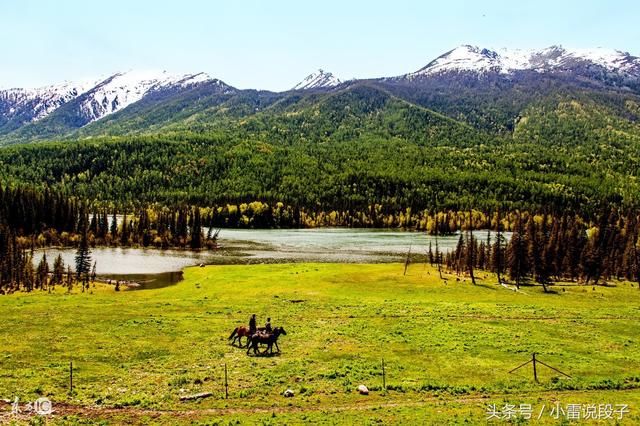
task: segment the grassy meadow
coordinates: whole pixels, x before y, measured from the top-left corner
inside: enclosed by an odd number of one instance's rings
[[[0,297],[0,369],[0,421],[72,424],[105,423],[283,424],[314,423],[402,424],[487,423],[487,405],[532,404],[535,418],[544,405],[548,409],[537,423],[559,424],[548,412],[553,404],[629,404],[622,424],[640,424],[640,290],[628,283],[594,287],[570,284],[554,286],[554,294],[544,294],[539,287],[525,287],[518,293],[497,285],[494,276],[481,273],[478,286],[452,275],[441,281],[435,269],[414,263],[404,277],[401,264],[309,264],[214,266],[186,268],[184,282],[162,289],[115,292],[112,287],[98,284],[89,292],[23,293]],[[284,326],[288,334],[278,342],[282,351],[277,357],[247,356],[244,350],[230,346],[228,336],[235,327],[246,323],[253,312],[261,323],[270,315],[274,325]],[[44,396],[52,400],[55,413],[45,419],[9,415],[15,396],[26,402]],[[508,371],[528,360],[534,351],[540,359],[570,375],[569,379],[539,365],[539,384],[534,381],[530,365],[509,375]],[[213,391],[213,397],[181,403],[180,396]],[[69,361],[74,363],[74,393],[69,393]],[[224,364],[228,368],[229,398],[224,399]],[[362,383],[372,391],[368,396],[359,395],[355,388]],[[386,391],[382,384],[381,359],[385,359]],[[287,388],[296,392],[293,398],[282,397]]]

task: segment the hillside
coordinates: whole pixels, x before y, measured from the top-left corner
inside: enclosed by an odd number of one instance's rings
[[[342,82],[331,73],[320,70],[309,75],[288,92],[275,93],[257,90],[239,90],[204,73],[173,75],[166,72],[149,72],[135,71],[121,72],[95,81],[71,82],[35,89],[18,89],[0,90],[0,144],[18,143],[51,139],[71,139],[93,135],[121,135],[157,132],[168,126],[188,127],[194,120],[211,126],[226,122],[226,117],[239,118],[263,112],[270,104],[279,100],[287,102],[312,94],[331,93],[355,85],[368,84],[383,88],[399,98],[445,114],[452,118],[482,129],[494,132],[512,131],[514,122],[522,111],[532,102],[559,94],[571,96],[578,89],[596,96],[604,94],[619,98],[629,96],[637,97],[640,92],[640,59],[628,53],[610,49],[569,49],[559,46],[538,50],[493,50],[464,44],[432,60],[420,69],[400,76]]]
[[[167,84],[154,83],[138,100],[78,127],[76,110],[94,89],[52,110],[47,115],[0,136],[8,144],[48,137],[60,141],[0,148],[0,176],[7,182],[52,186],[73,194],[110,204],[179,203],[214,204],[257,200],[288,203],[315,209],[366,209],[373,204],[382,204],[396,210],[441,207],[513,208],[595,210],[603,202],[626,206],[639,204],[640,136],[640,95],[634,85],[638,59],[619,52],[612,56],[558,51],[532,55],[530,65],[515,61],[511,55],[466,47],[445,54],[419,71],[396,77],[318,84],[308,89],[277,93],[257,90],[239,90],[211,77],[184,84],[169,79]]]
[[[513,134],[500,135],[480,130],[439,113],[407,102],[371,85],[361,84],[327,94],[319,93],[275,101],[263,111],[241,119],[227,118],[224,125],[212,126],[205,115],[196,115],[189,124],[173,123],[154,136],[114,137],[75,142],[46,143],[0,149],[0,174],[4,181],[46,184],[80,196],[121,204],[156,202],[209,204],[248,200],[280,201],[315,208],[362,209],[375,202],[397,208],[429,208],[435,204],[456,208],[478,207],[490,208],[498,203],[510,208],[595,209],[602,200],[618,204],[638,204],[640,194],[637,178],[640,162],[640,131],[631,102],[625,110],[592,99],[554,102],[550,99],[524,109]]]

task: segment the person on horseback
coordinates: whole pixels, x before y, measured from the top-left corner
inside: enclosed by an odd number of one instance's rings
[[[256,318],[256,314],[253,314],[250,319],[249,322],[249,330],[251,336],[257,332]]]
[[[271,323],[271,318],[267,318],[267,321],[265,325],[265,332],[271,334],[273,331]]]

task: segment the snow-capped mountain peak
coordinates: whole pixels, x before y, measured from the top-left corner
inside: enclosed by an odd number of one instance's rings
[[[0,90],[0,112],[9,117],[20,114],[28,114],[30,121],[36,121],[46,116],[62,105],[74,99],[84,93],[91,88],[95,86],[96,81],[82,81],[77,83],[65,82],[60,84],[52,85],[31,89],[14,88],[5,90]],[[4,104],[5,108],[1,108]]]
[[[327,88],[336,86],[342,83],[342,81],[336,77],[330,72],[326,72],[322,69],[318,69],[318,71],[310,74],[303,80],[294,86],[291,90],[300,90],[322,88]]]
[[[137,102],[150,92],[172,87],[184,88],[211,80],[209,76],[204,73],[179,75],[171,74],[165,71],[130,71],[114,74],[97,85],[82,97],[80,108],[88,122],[94,121],[124,108],[133,103]]]
[[[518,51],[508,55],[502,54],[502,55],[495,51],[470,45],[462,45],[442,55],[414,74],[419,75],[430,75],[448,71],[475,71],[479,72],[492,71],[506,72],[510,69],[519,69],[526,66],[526,55]]]
[[[418,71],[408,74],[407,78],[434,75],[450,72],[474,72],[478,73],[493,72],[504,74],[520,70],[531,70],[541,72],[563,70],[569,69],[581,65],[595,65],[610,71],[630,72],[640,70],[640,59],[622,51],[601,48],[587,49],[567,49],[561,46],[553,46],[539,50],[501,49],[494,50],[468,45],[462,45],[440,56]]]
[[[165,71],[137,71],[118,72],[108,77],[76,83],[67,82],[34,89],[14,89],[0,90],[0,116],[6,121],[12,121],[19,125],[39,121],[64,105],[73,102],[80,118],[77,122],[85,125],[122,109],[140,100],[149,93],[166,89],[188,89],[197,85],[209,82],[218,83],[222,89],[231,88],[203,73],[189,74],[172,74]]]

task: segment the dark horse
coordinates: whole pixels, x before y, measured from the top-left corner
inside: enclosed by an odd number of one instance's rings
[[[251,335],[249,328],[250,327],[244,326],[239,326],[241,327],[236,327],[231,334],[228,339],[232,339],[233,337],[232,346],[237,341],[239,346],[242,347],[241,340],[242,336],[247,338],[247,345],[249,344]]]
[[[268,352],[272,354],[273,352],[273,345],[275,344],[277,351],[280,352],[277,342],[280,335],[286,335],[287,333],[283,327],[275,327],[272,333],[258,332],[248,338],[249,339],[247,347],[247,355],[252,347],[254,351],[254,354],[258,354],[258,350],[259,344],[266,344],[267,348],[261,353],[265,354]]]
[[[239,326],[241,327],[236,327],[228,338],[229,340],[233,338],[232,345],[238,342],[239,347],[242,347],[241,340],[242,336],[247,338],[247,345],[249,345],[251,334],[250,330],[248,326]],[[256,331],[263,332],[265,329],[265,327],[258,327]]]

